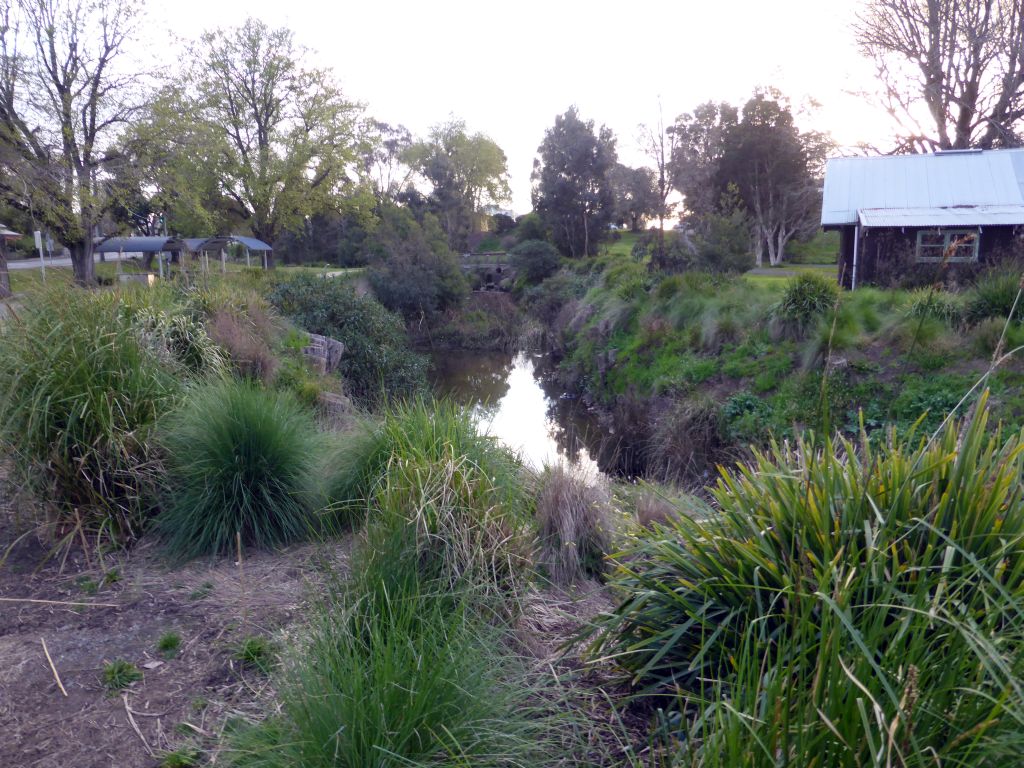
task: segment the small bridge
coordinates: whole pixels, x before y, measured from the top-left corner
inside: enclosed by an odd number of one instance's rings
[[[508,253],[503,251],[497,252],[486,252],[471,254],[464,254],[459,258],[463,272],[472,273],[479,276],[481,286],[486,290],[495,288],[507,279],[515,280],[515,271]]]

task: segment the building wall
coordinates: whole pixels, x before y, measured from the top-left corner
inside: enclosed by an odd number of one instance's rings
[[[962,262],[943,264],[932,262],[920,262],[916,260],[917,235],[921,228],[879,229],[863,229],[857,251],[857,285],[902,285],[907,286],[931,284],[937,281],[956,283],[971,279],[981,267],[995,259],[1017,255],[1024,250],[1024,243],[1019,232],[1023,227],[983,227],[980,238],[977,264]],[[839,262],[840,282],[848,288],[852,284],[855,226],[842,226]]]

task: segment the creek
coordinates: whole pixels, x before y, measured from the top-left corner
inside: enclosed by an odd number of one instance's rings
[[[560,462],[585,473],[600,472],[615,474],[608,431],[578,397],[568,392],[557,382],[553,360],[548,353],[523,351],[513,353],[444,351],[432,354],[430,376],[435,395],[448,397],[471,410],[482,432],[493,436],[521,456],[525,463],[537,469]]]

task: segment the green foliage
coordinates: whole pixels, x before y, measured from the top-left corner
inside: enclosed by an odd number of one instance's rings
[[[815,321],[833,310],[839,298],[839,288],[835,281],[820,275],[809,273],[802,273],[788,281],[781,301],[775,310],[775,316],[785,325],[793,328],[798,332],[803,332]]]
[[[966,317],[970,322],[975,323],[988,318],[999,318],[1005,320],[1009,317],[1021,288],[1022,275],[1019,271],[1005,271],[1000,268],[986,272],[979,277],[966,296]],[[1018,306],[1012,321],[1018,323],[1024,322],[1024,308]]]
[[[669,524],[670,532],[641,537],[623,556],[612,583],[625,597],[606,621],[596,651],[615,660],[646,693],[671,693],[677,686],[691,693],[693,765],[708,766],[776,766],[780,764],[847,766],[884,765],[879,756],[898,755],[898,765],[998,765],[1020,750],[1024,699],[1019,683],[1024,655],[1024,434],[1004,439],[988,430],[984,402],[969,423],[952,423],[932,441],[903,440],[877,445],[809,437],[791,450],[776,443],[747,466],[723,472],[713,493],[720,512],[699,520],[682,516]]]
[[[24,478],[43,496],[63,510],[79,509],[108,535],[124,541],[140,534],[147,492],[151,484],[153,455],[145,437],[158,415],[174,405],[191,373],[171,355],[158,352],[148,329],[135,324],[122,297],[130,294],[95,293],[60,285],[28,296],[23,307],[0,326],[0,437]]]
[[[750,223],[741,208],[721,213],[709,212],[700,218],[695,242],[697,267],[709,272],[735,274],[744,272],[754,267],[755,262],[751,249]]]
[[[233,655],[235,659],[245,666],[253,668],[265,674],[269,673],[277,657],[277,646],[269,638],[262,636],[251,636],[243,639],[238,645]]]
[[[549,243],[539,240],[527,240],[516,245],[510,252],[512,265],[528,284],[534,284],[539,283],[555,274],[559,268],[560,258],[557,250]]]
[[[102,674],[102,679],[104,686],[109,693],[113,694],[128,687],[133,683],[143,678],[142,672],[131,662],[119,659],[105,664]]]
[[[339,281],[309,277],[300,277],[277,286],[270,292],[270,300],[282,312],[308,331],[335,338],[343,343],[346,351],[340,362],[339,373],[345,381],[348,392],[363,405],[377,405],[389,399],[401,399],[413,397],[426,389],[425,361],[410,350],[401,320],[369,296],[357,296],[351,286]]]
[[[428,318],[457,306],[464,300],[468,287],[460,266],[447,245],[444,234],[434,218],[429,215],[421,225],[405,207],[389,206],[382,209],[381,222],[374,235],[374,250],[377,255],[366,274],[377,297],[384,306],[411,321]]]
[[[907,309],[908,317],[917,319],[924,318],[938,320],[950,327],[955,327],[963,320],[965,312],[963,302],[959,296],[942,291],[937,291],[929,289],[920,289],[911,293]]]
[[[156,646],[157,651],[166,658],[171,658],[176,655],[181,645],[182,641],[180,634],[173,632],[167,632],[158,639]]]
[[[349,518],[367,514],[370,547],[363,569],[382,585],[400,589],[410,578],[422,583],[469,584],[482,594],[500,596],[520,590],[526,565],[523,521],[526,503],[517,460],[491,438],[479,434],[470,414],[447,402],[429,404],[419,400],[387,411],[376,430],[353,437],[340,445],[330,462],[329,496],[337,510]]]
[[[200,750],[194,747],[190,747],[186,746],[170,751],[163,752],[158,754],[159,764],[159,768],[194,768],[200,765],[202,754]]]
[[[245,382],[225,381],[195,389],[188,402],[162,425],[160,441],[166,455],[167,468],[163,506],[156,527],[171,554],[184,559],[206,554],[234,552],[238,534],[244,547],[272,548],[309,536],[316,526],[311,511],[315,502],[314,465],[320,443],[311,415],[287,393],[262,390]]]
[[[527,678],[522,664],[508,653],[495,630],[479,623],[459,598],[443,599],[430,593],[393,596],[361,595],[357,592],[343,600],[327,604],[315,615],[310,640],[293,658],[298,661],[287,668],[279,688],[283,714],[237,735],[229,752],[234,764],[257,768],[300,766],[308,768],[374,768],[384,765],[452,765],[495,766],[544,765],[566,753],[555,744],[558,728],[564,729],[566,721],[538,712],[537,689]]]

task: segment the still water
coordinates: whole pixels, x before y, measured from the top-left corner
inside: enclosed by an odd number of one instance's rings
[[[579,400],[566,393],[554,380],[551,360],[546,353],[459,353],[442,352],[432,357],[431,382],[437,396],[447,396],[471,409],[482,431],[493,436],[518,453],[527,464],[537,468],[561,462],[588,473],[601,471],[597,458],[602,440],[602,432],[594,417]]]

